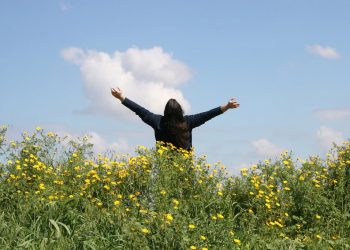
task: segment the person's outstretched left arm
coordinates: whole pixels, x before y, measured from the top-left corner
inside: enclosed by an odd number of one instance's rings
[[[235,98],[231,98],[227,103],[218,107],[205,112],[200,113],[193,115],[191,115],[187,116],[187,120],[190,128],[194,128],[199,126],[203,124],[209,120],[225,112],[230,109],[237,108],[241,105],[237,102]]]
[[[153,128],[155,129],[159,123],[159,121],[161,117],[160,115],[157,115],[149,111],[138,104],[125,97],[122,91],[119,87],[115,88],[111,88],[111,94],[116,98],[120,100],[122,104],[137,114],[145,123],[149,125]]]

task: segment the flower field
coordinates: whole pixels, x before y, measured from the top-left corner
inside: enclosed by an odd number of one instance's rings
[[[52,132],[46,132],[38,127],[34,133],[24,132],[20,141],[7,141],[6,136],[6,127],[1,127],[0,135],[0,249],[209,249],[350,249],[350,141],[334,146],[324,158],[314,156],[307,159],[296,158],[288,152],[283,153],[278,159],[262,161],[246,169],[242,169],[240,176],[230,176],[220,163],[211,164],[206,161],[205,156],[198,156],[191,152],[178,150],[169,145],[157,145],[153,148],[137,147],[134,155],[120,155],[114,151],[95,155],[87,137],[71,141]]]

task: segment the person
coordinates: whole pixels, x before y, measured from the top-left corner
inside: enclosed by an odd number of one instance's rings
[[[124,96],[123,92],[119,87],[111,89],[111,94],[116,98],[120,100],[122,104],[138,115],[143,121],[154,129],[156,141],[160,141],[166,143],[171,143],[176,147],[188,150],[192,149],[192,130],[195,128],[200,126],[209,120],[225,112],[230,109],[238,108],[240,105],[235,98],[231,98],[226,104],[219,106],[208,111],[192,115],[184,115],[184,112],[180,104],[174,99],[169,99],[165,106],[164,115],[155,114],[151,112]]]

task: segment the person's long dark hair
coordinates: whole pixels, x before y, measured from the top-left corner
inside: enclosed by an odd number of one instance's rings
[[[189,141],[190,137],[189,128],[187,123],[183,116],[184,112],[180,104],[174,99],[170,99],[167,103],[165,107],[164,114],[164,122],[167,135],[169,142],[173,144],[174,146],[186,149],[188,149]]]

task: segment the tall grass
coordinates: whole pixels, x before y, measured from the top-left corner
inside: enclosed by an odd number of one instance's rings
[[[92,146],[85,137],[74,141],[69,141],[51,132],[47,133],[40,128],[31,134],[24,132],[20,141],[6,141],[6,127],[0,129],[0,152],[2,160],[0,164],[0,249],[212,249],[350,249],[350,141],[334,146],[324,160],[316,156],[305,160],[295,159],[286,151],[279,159],[263,161],[246,169],[241,169],[241,176],[229,176],[223,165],[206,163],[205,156],[197,156],[192,152],[178,150],[169,145],[158,145],[153,148],[138,147],[134,156],[117,154],[112,152],[97,155],[92,153]]]

